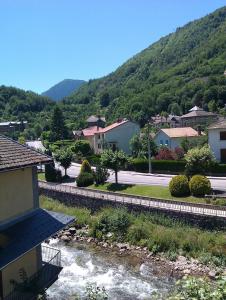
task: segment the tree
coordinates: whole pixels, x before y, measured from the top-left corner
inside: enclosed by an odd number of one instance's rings
[[[80,171],[80,174],[85,173],[92,173],[92,170],[90,164],[87,160],[84,160],[82,163]]]
[[[70,149],[59,149],[61,150],[57,150],[55,154],[55,158],[65,170],[65,178],[67,175],[67,170],[70,166],[72,161],[73,155],[73,154]]]
[[[90,143],[88,141],[84,140],[79,140],[74,143],[74,144],[71,148],[72,151],[77,154],[81,153],[84,156],[90,155],[92,152],[92,148],[91,150]]]
[[[62,110],[58,107],[60,106],[56,106],[54,109],[51,121],[51,127],[52,137],[53,141],[61,140],[67,138],[68,136],[68,132],[65,122]]]
[[[204,145],[204,146],[200,148],[198,147],[188,150],[187,154],[185,156],[186,165],[185,167],[187,175],[191,175],[198,174],[205,175],[206,172],[210,170],[211,166],[215,164],[215,159],[213,154],[209,146],[208,145]]]
[[[140,135],[140,134],[133,136],[131,140],[130,141],[130,149],[131,147],[133,157],[148,158],[148,137],[147,130],[145,129],[143,134]],[[151,154],[154,155],[157,153],[157,146],[153,140],[154,139],[150,138],[150,142]]]
[[[94,175],[94,178],[96,185],[103,184],[106,182],[109,177],[110,174],[109,174],[108,170],[104,167],[103,167],[100,165],[99,164],[96,168]]]
[[[101,164],[105,167],[113,170],[115,174],[115,183],[118,184],[118,172],[125,167],[126,163],[128,163],[129,159],[128,158],[124,152],[120,150],[121,151],[113,151],[110,149],[108,149],[103,152],[101,156]]]

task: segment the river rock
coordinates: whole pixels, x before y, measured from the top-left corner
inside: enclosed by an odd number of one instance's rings
[[[69,231],[71,234],[75,234],[76,232],[76,228],[75,227],[71,227],[70,229],[69,227]]]
[[[65,235],[63,235],[62,237],[61,235],[61,240],[65,242],[70,242],[70,240],[71,240],[69,236]]]
[[[212,271],[209,271],[208,275],[211,279],[215,279],[217,274],[216,273],[214,270],[210,270]]]
[[[184,275],[189,275],[191,272],[191,270],[189,269],[184,269],[183,272]]]

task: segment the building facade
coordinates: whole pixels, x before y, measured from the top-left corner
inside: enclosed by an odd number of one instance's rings
[[[181,144],[182,140],[186,138],[190,140],[194,140],[204,134],[202,133],[197,131],[190,127],[184,127],[182,128],[172,128],[160,129],[154,138],[154,142],[155,142],[157,146],[161,147],[162,146],[168,147],[169,149],[173,150],[177,147],[181,147]]]
[[[208,142],[211,149],[214,154],[215,157],[218,162],[226,163],[226,120],[222,120],[222,121],[215,123],[208,127]]]
[[[56,281],[61,270],[60,255],[59,250],[42,246],[42,242],[72,222],[74,218],[65,215],[47,211],[40,208],[39,203],[37,172],[37,165],[51,163],[52,159],[49,157],[0,135],[0,299],[4,300],[19,299],[23,300],[30,299],[34,299],[53,283]]]

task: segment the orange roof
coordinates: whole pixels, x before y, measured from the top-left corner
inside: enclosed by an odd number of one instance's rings
[[[104,128],[101,128],[100,132],[103,133],[107,132],[119,126],[128,122],[128,120],[121,120],[123,121],[119,121],[112,124]]]
[[[182,128],[169,128],[159,130],[162,131],[167,135],[172,138],[185,137],[192,137],[199,136],[199,133],[197,131],[190,127],[184,127]]]
[[[101,128],[97,126],[93,126],[93,127],[86,128],[82,130],[83,135],[86,136],[93,136],[95,133],[100,132],[101,132],[102,128]]]

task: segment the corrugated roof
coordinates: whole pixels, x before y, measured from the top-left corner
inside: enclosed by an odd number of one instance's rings
[[[209,129],[226,129],[226,119],[224,119],[220,121],[212,124],[207,128]]]
[[[43,164],[52,162],[52,158],[26,146],[18,143],[17,142],[2,135],[0,135],[0,171],[9,170],[13,169],[26,167],[28,166],[37,165],[41,163]]]
[[[183,137],[192,137],[199,136],[198,132],[192,128],[190,127],[183,127],[181,128],[169,128],[159,130],[162,131],[170,137],[172,138]]]
[[[0,233],[6,237],[8,241],[5,247],[0,248],[0,269],[7,265],[9,263],[18,258],[25,253],[30,250],[37,246],[45,240],[59,231],[69,224],[74,221],[74,218],[60,213],[52,212],[41,209],[38,209],[35,214],[24,220],[4,230],[0,231]]]

